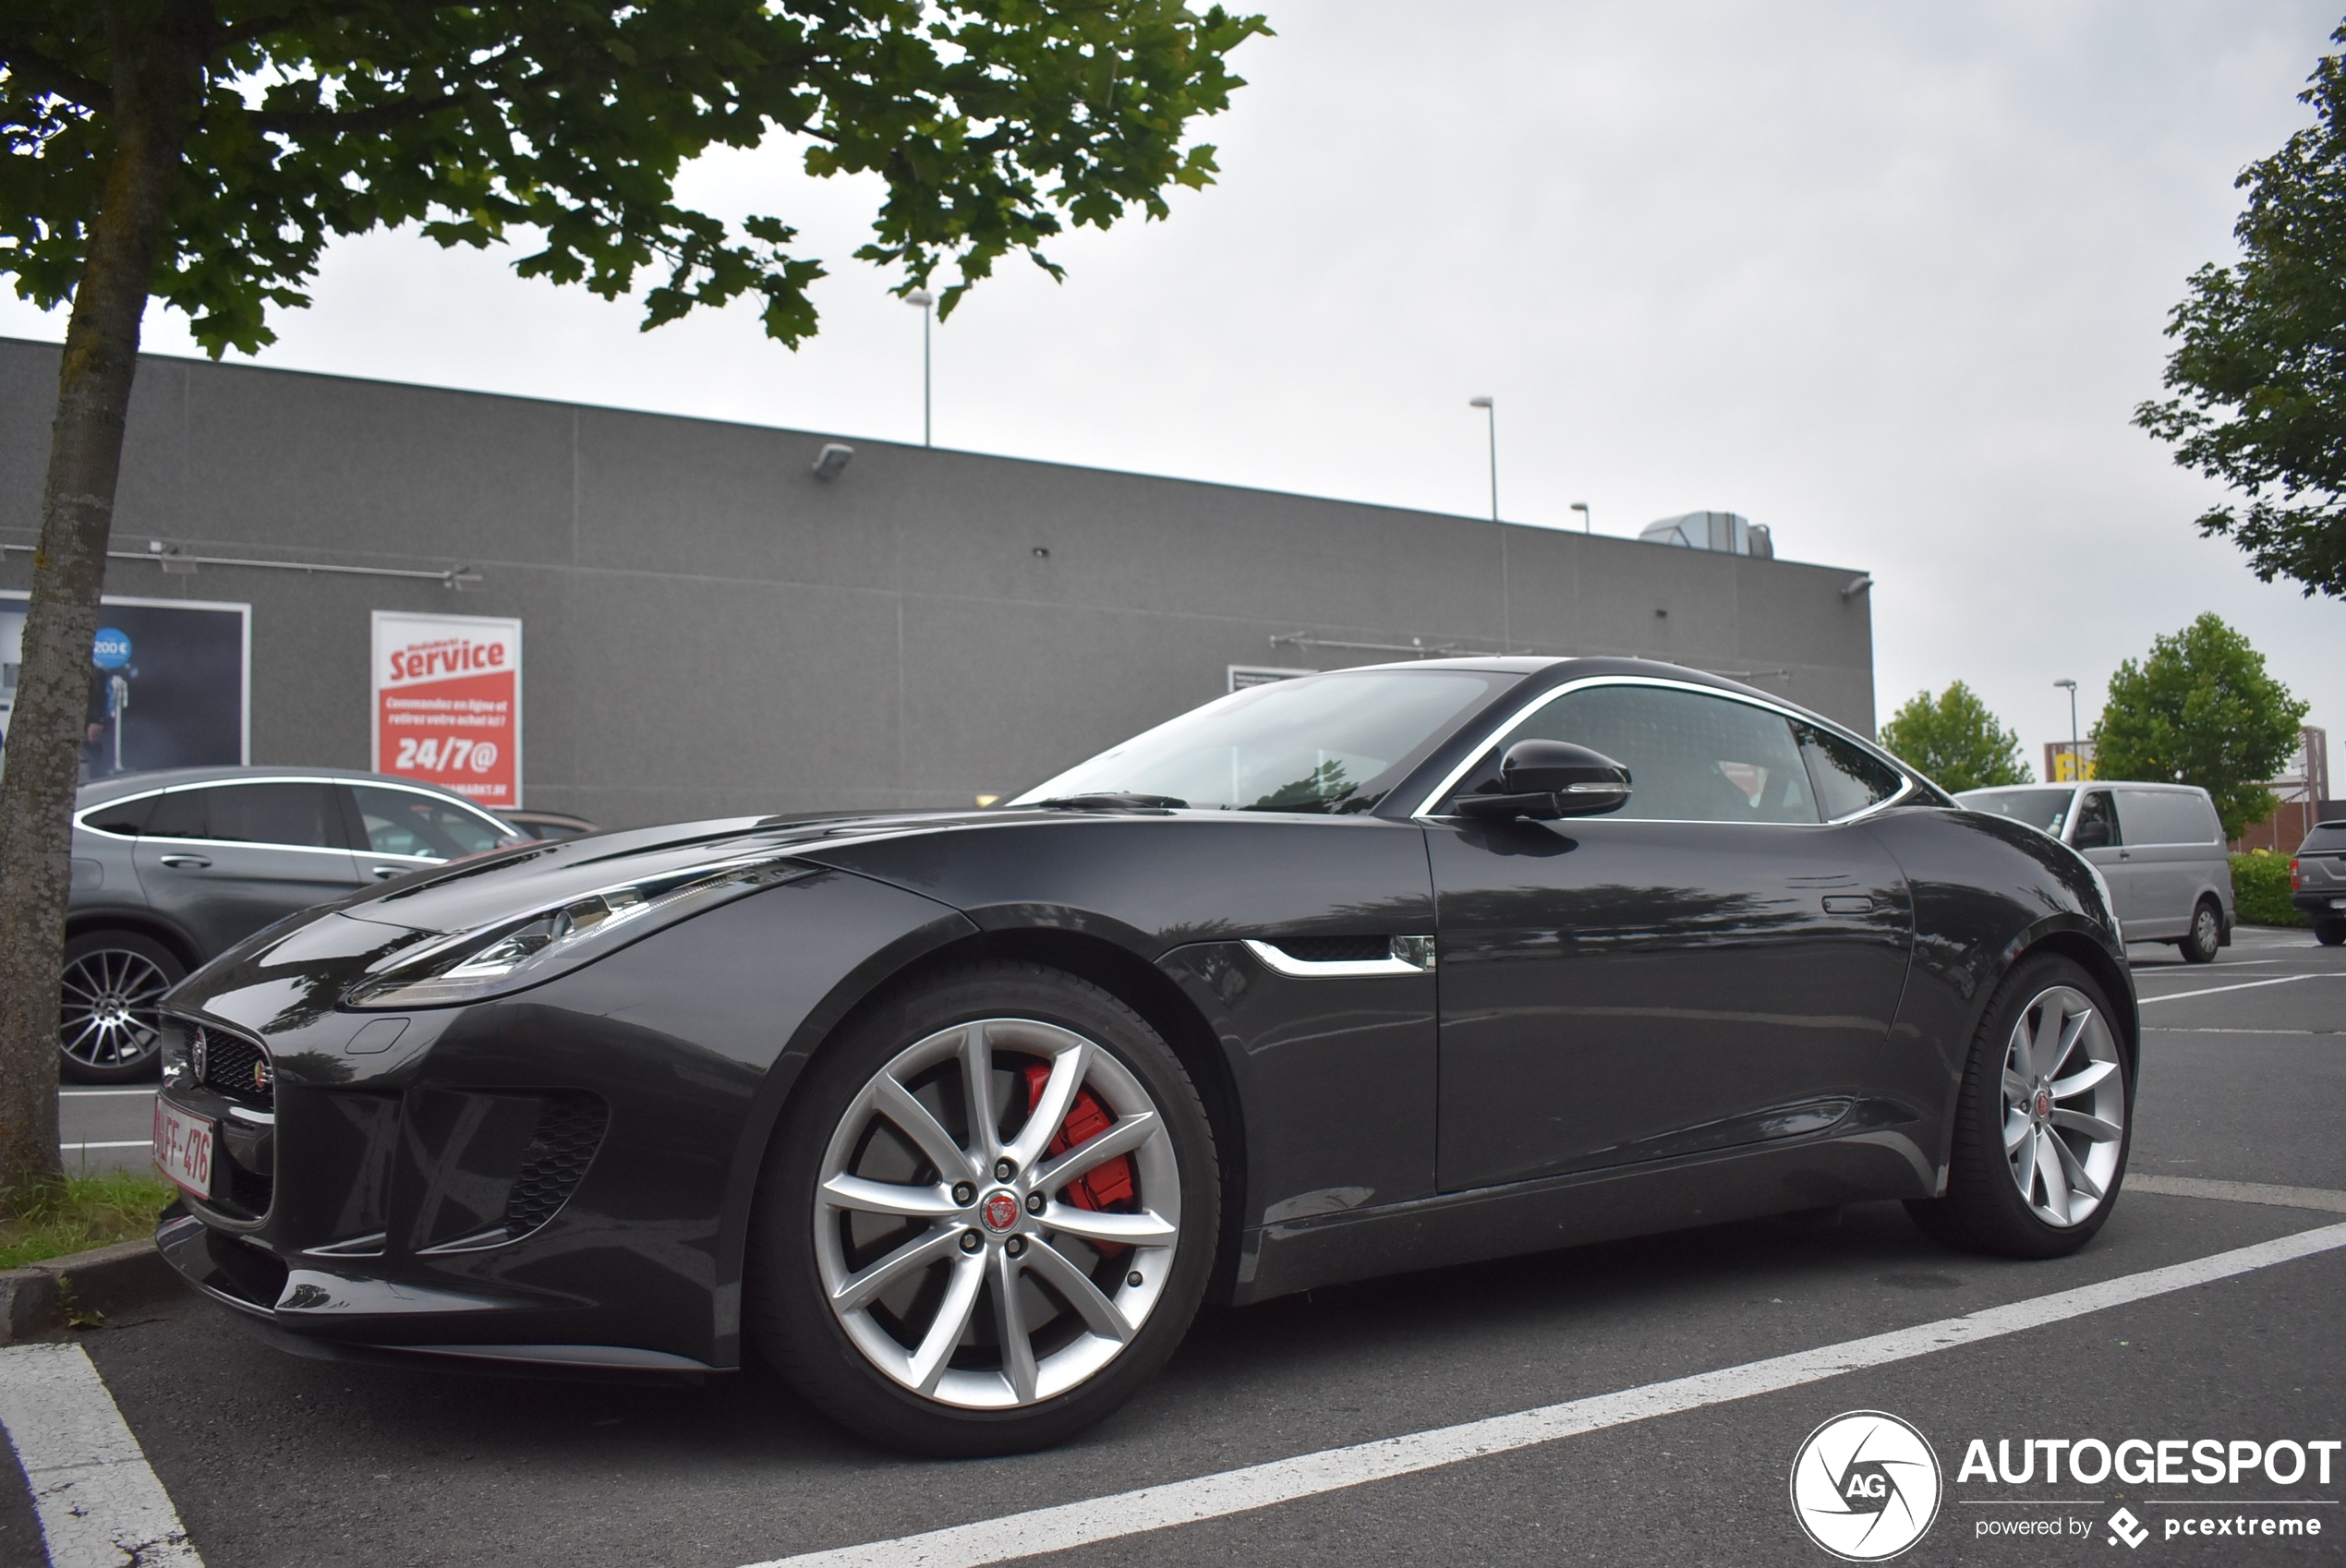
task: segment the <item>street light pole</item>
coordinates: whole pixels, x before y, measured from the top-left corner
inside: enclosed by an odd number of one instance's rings
[[[2084,778],[2084,768],[2079,751],[2078,723],[2076,703],[2077,681],[2068,678],[2062,678],[2052,682],[2056,687],[2065,689],[2068,694],[2072,721],[2071,763],[2080,779]]]
[[[926,290],[916,290],[905,296],[906,302],[920,308],[923,314],[923,392],[924,448],[932,446],[932,391],[930,330],[933,314],[934,296]]]
[[[1585,534],[1592,532],[1590,504],[1584,502],[1569,502],[1569,510],[1582,514]]]
[[[1491,510],[1491,519],[1495,523],[1499,521],[1497,474],[1495,446],[1495,413],[1494,399],[1490,396],[1477,396],[1469,399],[1469,406],[1483,409],[1488,416]]]

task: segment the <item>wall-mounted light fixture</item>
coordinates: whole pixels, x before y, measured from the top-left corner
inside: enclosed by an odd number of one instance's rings
[[[827,481],[835,479],[847,465],[853,454],[853,449],[845,443],[828,442],[821,447],[811,471],[816,478]]]
[[[1862,574],[1848,581],[1839,591],[1840,596],[1844,601],[1852,599],[1857,595],[1869,589],[1873,585],[1873,580],[1869,574]]]

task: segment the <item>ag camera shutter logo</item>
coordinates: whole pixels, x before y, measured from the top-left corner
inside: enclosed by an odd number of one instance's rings
[[[1898,1417],[1878,1411],[1856,1411],[1838,1416],[1817,1428],[1801,1445],[1791,1468],[1790,1490],[1794,1512],[1804,1531],[1821,1549],[1844,1562],[1873,1562],[1894,1557],[1921,1538],[1935,1519],[1943,1491],[1942,1475],[1933,1449],[1917,1429]]]

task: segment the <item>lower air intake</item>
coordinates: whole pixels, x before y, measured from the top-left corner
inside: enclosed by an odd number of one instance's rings
[[[585,1175],[607,1129],[608,1108],[599,1097],[586,1092],[555,1092],[545,1097],[509,1194],[504,1219],[508,1238],[517,1238],[543,1225],[563,1206]]]

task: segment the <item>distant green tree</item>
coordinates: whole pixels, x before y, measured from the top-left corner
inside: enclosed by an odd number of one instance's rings
[[[2316,108],[2317,121],[2239,175],[2249,200],[2233,231],[2243,251],[2236,267],[2205,266],[2193,275],[2165,332],[2178,342],[2162,378],[2176,398],[2140,404],[2134,422],[2175,446],[2175,461],[2242,492],[2249,502],[2243,514],[2227,502],[2197,519],[2202,534],[2232,537],[2262,580],[2292,577],[2306,593],[2346,597],[2346,356],[2340,351],[2346,339],[2346,59],[2322,56],[2301,100]],[[2346,44],[2346,25],[2331,40]]]
[[[2205,788],[2213,799],[2228,839],[2271,813],[2275,799],[2266,786],[2296,750],[2308,705],[2267,674],[2264,658],[2243,636],[2211,611],[2172,636],[2158,636],[2146,661],[2124,661],[2110,681],[2107,704],[2092,731],[2098,778],[2180,782]]]
[[[1935,698],[1926,690],[1914,694],[1880,730],[1880,743],[1950,791],[2032,782],[2033,775],[2023,757],[2017,732],[2002,727],[1978,696],[1958,680]]]

